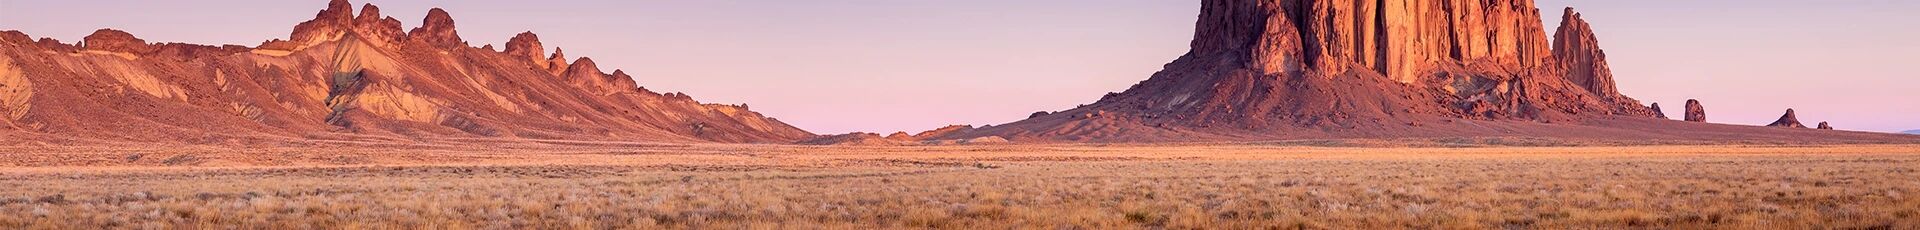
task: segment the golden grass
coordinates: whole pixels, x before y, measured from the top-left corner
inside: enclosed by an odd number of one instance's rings
[[[129,149],[89,148],[0,148],[8,166],[0,168],[0,228],[403,228],[490,229],[719,228],[724,229],[847,228],[1252,229],[1367,229],[1390,228],[1453,229],[1677,228],[1684,229],[1920,229],[1920,147],[1903,145],[1810,146],[1680,146],[1507,148],[1342,148],[1239,145],[1130,146],[812,147],[744,145],[695,145],[689,146],[481,149],[267,148],[248,149],[200,148]]]

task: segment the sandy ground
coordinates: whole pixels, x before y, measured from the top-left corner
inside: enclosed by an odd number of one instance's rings
[[[1299,143],[1256,144],[837,147],[767,145],[682,145],[570,143],[563,146],[490,146],[229,148],[196,146],[124,147],[0,147],[0,228],[395,228],[506,229],[529,228],[1053,228],[1076,229],[1151,228],[1309,229],[1334,228],[1548,229],[1561,228],[1920,228],[1920,146],[1908,145],[1383,148],[1306,146]]]

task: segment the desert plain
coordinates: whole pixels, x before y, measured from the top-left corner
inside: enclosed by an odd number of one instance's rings
[[[194,229],[229,227],[251,229],[783,229],[954,228],[967,229],[1490,229],[1920,229],[1920,145],[1564,145],[1505,141],[1438,141],[1409,146],[1398,140],[1313,140],[1305,141],[1221,143],[910,146],[827,146],[573,142],[387,146],[349,144],[276,147],[185,146],[59,147],[0,147],[0,229]]]

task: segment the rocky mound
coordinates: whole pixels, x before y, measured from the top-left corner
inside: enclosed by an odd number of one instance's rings
[[[1658,118],[1665,119],[1669,119],[1669,117],[1668,116],[1664,114],[1664,110],[1660,107],[1659,103],[1651,103],[1650,108],[1655,113],[1655,117]]]
[[[853,133],[832,135],[825,135],[800,141],[796,144],[807,145],[851,146],[892,146],[913,144],[916,142],[898,140],[887,138],[875,133],[857,132]]]
[[[1823,121],[1818,124],[1818,125],[1817,129],[1824,130],[1834,130],[1834,128],[1827,122]]]
[[[1788,109],[1781,117],[1772,123],[1766,126],[1773,127],[1780,127],[1803,128],[1808,128],[1798,121],[1793,109]]]
[[[684,94],[655,92],[638,86],[623,70],[607,73],[586,57],[569,64],[562,53],[546,56],[537,36],[529,32],[514,36],[503,53],[469,46],[457,32],[454,17],[446,10],[432,9],[419,28],[402,31],[398,20],[380,15],[378,7],[368,4],[356,15],[347,1],[335,0],[311,20],[298,24],[286,40],[270,40],[256,47],[149,43],[126,32],[106,28],[86,37],[83,47],[48,39],[29,41],[25,32],[0,31],[0,110],[8,114],[0,122],[0,131],[48,141],[102,141],[213,143],[280,143],[320,139],[361,141],[408,142],[473,138],[597,140],[680,142],[740,142],[789,143],[815,135],[749,110],[745,105],[703,104]]]
[[[1514,136],[1631,139],[1669,138],[1676,135],[1658,129],[1670,126],[1660,113],[1618,92],[1593,27],[1572,8],[1562,11],[1563,22],[1550,38],[1542,24],[1540,12],[1531,0],[1472,1],[1456,0],[1392,2],[1313,0],[1203,0],[1190,50],[1147,79],[1121,92],[1107,94],[1097,102],[1058,112],[1039,112],[1022,121],[943,135],[940,139],[1000,136],[1016,141],[1125,142],[1259,140],[1321,138],[1380,138]],[[1689,102],[1689,118],[1694,121],[1698,110],[1698,102]]]
[[[959,139],[923,139],[906,135],[903,131],[884,136],[874,133],[856,132],[847,134],[831,135],[826,135],[800,141],[796,144],[808,145],[853,146],[896,146],[919,145],[970,145],[993,144],[1007,144],[1012,142],[1004,138],[996,136],[990,136]]]

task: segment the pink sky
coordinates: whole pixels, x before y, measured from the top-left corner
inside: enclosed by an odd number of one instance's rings
[[[372,1],[411,29],[431,6],[447,8],[455,18],[462,36],[475,45],[500,44],[519,31],[536,31],[548,47],[563,47],[571,57],[591,56],[606,69],[623,68],[647,88],[665,92],[686,92],[707,103],[748,103],[756,110],[816,133],[918,131],[951,124],[997,124],[1019,120],[1034,111],[1067,109],[1139,82],[1185,51],[1198,7],[1197,1],[1155,0],[957,0],[935,1],[851,0],[789,1],[785,0],[557,1]],[[1831,121],[1841,129],[1886,131],[1920,128],[1920,75],[1910,68],[1920,56],[1920,1],[1874,0],[1793,1],[1622,0],[1604,1],[1540,0],[1549,30],[1558,24],[1560,7],[1577,6],[1595,27],[1623,92],[1646,102],[1661,102],[1675,115],[1686,98],[1701,98],[1715,123],[1766,124],[1791,106],[1804,122]],[[35,36],[74,41],[101,27],[122,28],[152,42],[256,45],[263,40],[286,37],[294,24],[312,17],[326,1],[186,0],[182,1],[84,0],[0,0],[0,30],[21,30]]]

